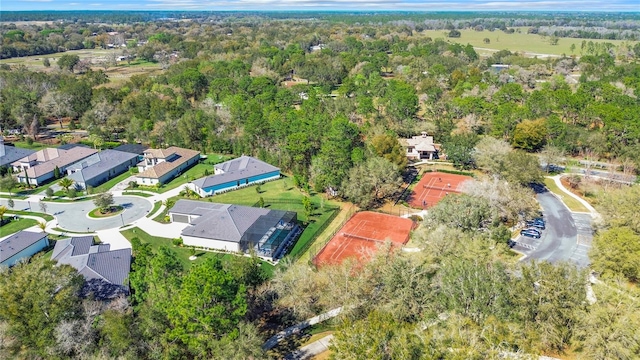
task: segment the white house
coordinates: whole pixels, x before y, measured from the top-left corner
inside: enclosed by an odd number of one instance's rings
[[[136,182],[140,185],[151,186],[159,184],[163,184],[169,181],[198,162],[200,158],[200,152],[193,150],[176,147],[175,146],[164,149],[148,149],[143,152],[143,161],[137,165],[140,172],[137,176]]]
[[[46,232],[39,232],[21,231],[12,235],[11,235],[0,241],[0,265],[8,266],[12,266],[22,259],[28,258],[41,251],[49,246],[48,235]]]
[[[438,153],[441,145],[433,143],[433,137],[427,135],[427,132],[423,132],[418,136],[413,136],[412,138],[399,140],[401,144],[405,149],[405,154],[408,159],[413,160],[420,160],[427,159],[432,160],[438,158]]]
[[[54,178],[55,168],[59,168],[60,174],[64,174],[69,166],[73,165],[98,152],[97,150],[82,146],[74,146],[65,149],[59,148],[45,148],[18,160],[12,163],[14,171],[18,173],[16,177],[19,182],[26,183],[33,185],[38,186],[47,181]]]

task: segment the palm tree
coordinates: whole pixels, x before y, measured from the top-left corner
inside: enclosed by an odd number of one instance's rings
[[[44,233],[46,228],[46,223],[44,222],[40,222],[39,221],[38,226]]]
[[[70,187],[74,185],[74,181],[71,179],[67,177],[61,179],[58,184],[66,190],[64,191],[68,193]]]
[[[7,207],[5,206],[0,206],[0,224],[2,224],[4,219],[4,216],[7,211]]]

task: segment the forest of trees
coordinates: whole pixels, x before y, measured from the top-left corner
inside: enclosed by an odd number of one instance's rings
[[[104,71],[71,54],[62,56],[45,71],[34,71],[20,65],[0,66],[0,124],[3,130],[18,129],[35,140],[47,120],[71,119],[72,128],[82,128],[99,141],[141,142],[153,147],[180,146],[207,152],[253,155],[282,168],[299,188],[334,192],[364,208],[376,207],[398,190],[407,161],[397,138],[428,132],[441,144],[447,157],[458,169],[478,169],[487,176],[465,184],[464,195],[449,197],[430,210],[430,216],[411,234],[419,253],[381,251],[368,265],[352,263],[315,269],[307,263],[283,261],[270,279],[254,259],[239,257],[232,261],[209,260],[185,269],[168,246],[155,251],[139,241],[133,241],[131,296],[107,304],[78,296],[83,279],[68,267],[55,267],[44,257],[0,272],[0,352],[16,358],[236,359],[278,357],[260,350],[262,342],[276,330],[342,305],[345,311],[337,321],[332,355],[337,359],[479,359],[503,357],[507,354],[569,354],[591,359],[640,357],[640,311],[637,297],[627,295],[624,285],[640,278],[640,230],[637,186],[608,192],[597,205],[604,215],[592,252],[593,269],[610,285],[593,285],[598,302],[587,300],[588,272],[568,264],[518,263],[508,248],[509,226],[539,210],[529,185],[542,180],[539,158],[551,164],[564,156],[621,164],[632,171],[640,167],[640,46],[583,43],[580,57],[528,58],[503,50],[482,58],[471,45],[423,36],[412,17],[358,23],[319,16],[320,20],[242,17],[211,22],[189,21],[136,22],[150,16],[143,12],[104,15],[130,17],[131,21],[114,27],[89,23],[93,15],[52,28],[2,26],[3,57],[47,43],[52,52],[77,46],[92,48],[132,39],[127,55],[164,65],[162,71],[113,82]],[[542,14],[538,20],[523,18],[519,26],[545,26],[557,21]],[[462,27],[441,19],[445,29],[479,26],[461,13]],[[623,32],[630,19],[610,20]],[[509,64],[508,70],[494,72],[491,64]],[[424,27],[438,19],[422,19]],[[32,14],[13,14],[26,20]],[[168,62],[169,54],[180,57]]]

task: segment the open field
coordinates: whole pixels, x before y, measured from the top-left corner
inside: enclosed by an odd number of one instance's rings
[[[108,55],[114,54],[118,56],[122,55],[122,49],[84,49],[80,50],[71,50],[67,52],[14,58],[0,60],[0,64],[17,65],[25,65],[29,70],[49,72],[60,71],[56,63],[63,54],[78,55],[81,60],[88,59],[92,60],[92,70],[102,70],[107,74],[112,84],[126,80],[135,75],[162,71],[158,63],[153,63],[141,60],[134,60],[129,64],[125,61],[118,62],[116,66],[105,69],[101,64]],[[42,64],[45,57],[50,59],[51,65],[48,69]]]
[[[502,31],[498,30],[492,32],[485,30],[480,32],[469,29],[460,30],[461,34],[461,38],[446,38],[446,30],[428,30],[421,33],[425,36],[428,36],[434,39],[441,38],[453,43],[470,44],[475,47],[480,49],[475,50],[481,53],[488,54],[494,51],[503,50],[526,52],[531,56],[535,56],[535,54],[549,54],[559,56],[563,54],[580,56],[580,48],[583,40],[599,43],[609,42],[617,46],[626,41],[619,40],[582,39],[572,38],[560,38],[557,45],[550,45],[548,39],[536,34],[527,34],[527,27],[515,28],[520,29],[521,33],[508,34]],[[570,48],[571,44],[575,44],[576,49],[573,54]],[[483,43],[485,38],[489,38],[490,44]]]

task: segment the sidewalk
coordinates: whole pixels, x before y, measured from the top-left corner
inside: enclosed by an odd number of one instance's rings
[[[297,360],[310,359],[317,355],[329,350],[329,345],[333,338],[332,334],[322,338],[298,349],[284,357],[289,360]]]
[[[586,201],[579,196],[573,193],[569,190],[565,188],[560,179],[561,179],[562,175],[556,175],[549,178],[553,179],[558,188],[562,191],[567,195],[573,198],[579,202],[585,207],[589,210],[590,214],[593,219],[601,219],[601,215],[597,212],[598,211]]]

